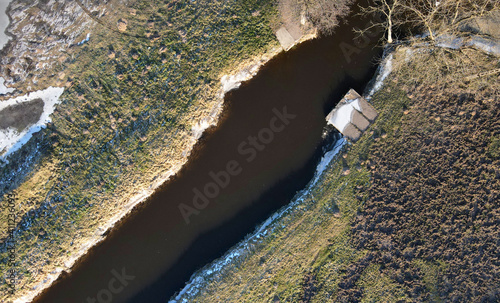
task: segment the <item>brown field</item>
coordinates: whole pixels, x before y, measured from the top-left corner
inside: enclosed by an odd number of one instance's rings
[[[358,282],[362,272],[369,267],[375,265],[380,267],[379,274],[388,276],[406,289],[413,301],[482,302],[497,302],[500,295],[500,207],[500,159],[498,153],[498,140],[500,133],[500,100],[498,90],[498,77],[493,75],[472,83],[463,80],[461,72],[448,72],[445,68],[457,71],[461,60],[474,60],[475,68],[486,68],[488,61],[492,58],[473,50],[467,49],[460,53],[437,49],[431,53],[417,56],[424,61],[404,68],[414,68],[417,73],[428,75],[423,69],[441,65],[438,78],[432,77],[421,79],[417,82],[406,81],[403,86],[412,100],[399,128],[386,138],[376,139],[370,151],[367,166],[372,177],[364,207],[353,223],[353,238],[359,250],[368,250],[367,255],[351,267],[341,283],[342,289],[339,296],[344,302],[362,298],[363,288]],[[409,80],[398,76],[394,81]],[[439,59],[439,64],[430,62]]]

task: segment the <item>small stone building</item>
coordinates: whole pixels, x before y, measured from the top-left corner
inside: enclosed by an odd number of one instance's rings
[[[331,112],[326,117],[327,122],[336,128],[346,137],[351,141],[356,142],[360,138],[362,134],[376,118],[378,115],[374,107],[369,104],[366,99],[359,95],[355,90],[351,89]]]

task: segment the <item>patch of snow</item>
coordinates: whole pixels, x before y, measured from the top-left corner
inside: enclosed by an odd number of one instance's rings
[[[248,80],[254,76],[260,68],[260,64],[255,64],[245,69],[234,75],[224,75],[221,79],[222,91],[224,94],[232,90],[239,88],[242,82]]]
[[[9,24],[9,20],[8,16],[6,12],[8,6],[11,1],[12,0],[0,0],[0,51],[7,43],[10,38],[5,32]]]
[[[360,105],[359,100],[357,97],[356,99],[354,99],[350,101],[350,105],[355,109],[362,113],[362,110]]]
[[[444,34],[437,37],[436,38],[436,45],[440,47],[452,49],[456,50],[459,49],[464,46],[464,39],[456,36],[447,34]]]
[[[15,90],[14,88],[10,88],[6,87],[4,83],[5,83],[5,79],[2,77],[0,77],[0,95],[2,95],[16,91]]]
[[[474,36],[476,37],[472,37],[472,38],[468,44],[468,45],[473,46],[490,54],[497,55],[495,56],[500,56],[500,43],[491,39],[487,39],[482,37]]]
[[[336,128],[341,132],[343,132],[345,128],[351,121],[352,113],[354,109],[354,108],[350,103],[346,103],[338,108],[338,110],[332,115],[328,121],[328,123],[332,125]]]
[[[426,38],[430,36],[429,32],[427,31],[422,34],[419,34],[415,35],[415,38]]]
[[[382,86],[384,81],[387,77],[392,71],[392,65],[393,55],[391,54],[385,58],[382,63],[379,67],[378,75],[377,76],[374,84],[370,91],[365,99],[370,100],[374,93],[375,94]]]
[[[409,62],[410,60],[413,56],[415,52],[414,49],[410,48],[407,48],[405,54],[405,62]]]
[[[211,120],[213,120],[209,117],[205,117],[198,122],[192,127],[192,131],[193,135],[196,140],[200,138],[205,130],[211,126],[212,125]]]
[[[90,33],[87,33],[86,38],[81,41],[77,43],[77,45],[81,45],[89,41],[90,37]]]
[[[50,87],[46,89],[32,92],[27,95],[9,99],[0,103],[0,111],[12,105],[18,104],[40,98],[44,101],[43,111],[38,121],[28,128],[23,130],[19,133],[15,130],[11,128],[7,128],[6,130],[0,130],[0,153],[4,153],[0,157],[0,159],[8,163],[6,159],[9,155],[16,151],[29,141],[33,134],[39,131],[46,126],[47,123],[51,122],[50,116],[55,109],[56,104],[60,103],[59,98],[65,90],[61,87]]]
[[[310,187],[314,186],[320,178],[325,170],[333,159],[339,152],[344,145],[346,144],[346,139],[342,138],[338,140],[334,147],[323,156],[320,162],[317,166],[315,174],[313,181],[309,186]]]
[[[300,21],[301,25],[304,25],[302,26],[306,25],[307,21],[307,20],[306,16],[304,12],[302,12],[300,17]]]

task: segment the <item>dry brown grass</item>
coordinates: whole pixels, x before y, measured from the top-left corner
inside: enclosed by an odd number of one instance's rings
[[[496,201],[500,200],[500,159],[489,152],[496,136],[500,135],[500,92],[497,86],[499,76],[487,73],[498,65],[495,59],[477,50],[450,51],[443,49],[421,49],[406,61],[406,47],[397,52],[397,66],[393,81],[407,92],[412,100],[400,127],[391,135],[374,143],[369,154],[368,164],[372,178],[363,211],[354,223],[354,240],[360,249],[369,251],[370,261],[355,263],[344,279],[344,286],[339,295],[345,302],[359,300],[367,294],[359,282],[361,272],[373,265],[380,266],[377,274],[390,277],[406,290],[412,301],[494,302],[500,298],[498,290],[500,279],[496,273],[500,270],[498,239],[500,235],[500,208]],[[466,76],[479,73],[485,75],[468,81]]]
[[[352,0],[340,0],[336,1],[330,0],[280,0],[278,6],[281,15],[281,19],[278,23],[279,26],[284,25],[294,38],[311,25],[319,30],[320,32],[325,34],[332,33],[334,28],[337,26],[341,18],[346,16],[350,12],[350,7],[353,2]]]

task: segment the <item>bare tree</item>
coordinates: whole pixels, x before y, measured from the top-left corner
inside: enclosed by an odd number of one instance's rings
[[[452,29],[462,20],[484,14],[486,12],[500,8],[500,1],[496,0],[372,0],[370,5],[362,10],[364,14],[381,15],[383,20],[372,26],[382,26],[387,31],[387,42],[392,44],[394,28],[403,25],[420,29],[428,34],[429,39],[434,40],[437,32],[444,30]]]
[[[407,17],[405,21],[410,25],[415,26],[420,26],[428,33],[431,40],[434,40],[436,31],[453,28],[459,22],[465,19],[481,15],[488,11],[500,8],[500,2],[497,0],[403,0],[401,7],[403,14]]]
[[[396,15],[399,11],[400,6],[401,4],[400,0],[374,0],[370,5],[361,9],[363,14],[378,15],[382,15],[379,22],[375,22],[369,27],[363,31],[370,30],[375,27],[379,27],[380,26],[386,30],[387,34],[387,43],[393,43],[393,31],[395,26],[399,23]]]
[[[314,26],[324,33],[331,33],[338,24],[340,19],[341,18],[348,14],[350,10],[350,6],[353,2],[353,0],[297,0],[302,1],[305,8],[306,14],[308,18]]]

